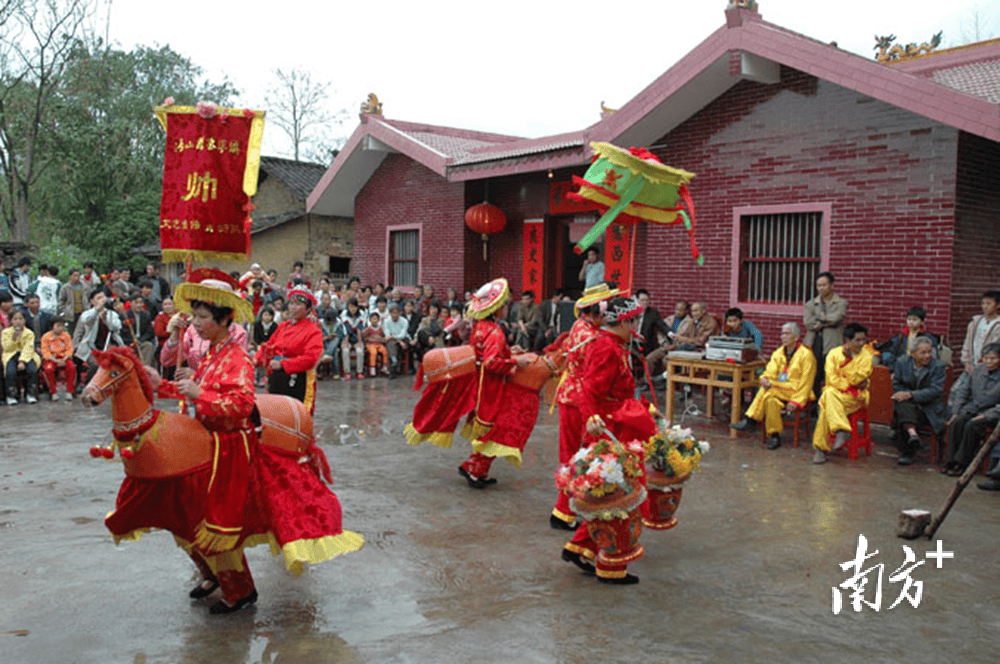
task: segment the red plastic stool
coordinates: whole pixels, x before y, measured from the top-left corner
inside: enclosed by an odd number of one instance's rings
[[[871,437],[869,415],[867,407],[863,407],[848,416],[851,427],[851,435],[846,444],[848,459],[855,460],[859,458],[859,449],[864,446],[867,456],[871,456],[873,448],[873,443]],[[863,423],[863,433],[858,433],[858,428],[859,421]]]

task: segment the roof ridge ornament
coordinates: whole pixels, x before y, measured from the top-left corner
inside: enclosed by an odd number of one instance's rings
[[[899,45],[891,46],[897,37],[893,34],[885,36],[875,35],[876,44],[874,48],[878,53],[874,56],[876,60],[881,63],[897,62],[920,56],[929,53],[938,47],[942,40],[943,31],[940,31],[931,37],[930,42],[925,42],[918,46],[915,42],[903,46]]]
[[[362,102],[360,109],[360,115],[383,115],[382,104],[375,93],[370,93],[368,96],[367,101]]]
[[[746,9],[753,12],[758,13],[758,3],[754,0],[730,0],[729,8],[741,8]]]

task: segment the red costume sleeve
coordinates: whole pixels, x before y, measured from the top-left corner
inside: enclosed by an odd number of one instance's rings
[[[497,328],[490,331],[483,343],[483,367],[485,371],[496,374],[505,375],[513,375],[517,365],[516,360],[512,359],[510,349],[501,331]]]
[[[249,417],[254,407],[253,366],[238,346],[232,346],[226,349],[227,356],[213,366],[200,381],[201,392],[194,402],[198,419],[207,417],[228,419],[237,422]]]

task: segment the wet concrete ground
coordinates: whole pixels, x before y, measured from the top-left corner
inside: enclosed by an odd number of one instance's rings
[[[714,443],[699,472],[687,483],[674,531],[642,533],[647,556],[629,567],[642,581],[632,588],[601,585],[558,558],[567,533],[550,529],[547,520],[555,495],[552,477],[557,458],[557,415],[541,414],[520,469],[500,461],[493,470],[500,483],[482,492],[469,489],[455,471],[469,449],[459,436],[452,450],[407,446],[401,432],[417,398],[408,381],[321,382],[317,429],[333,469],[346,527],[366,536],[365,549],[312,568],[296,579],[262,546],[247,553],[261,597],[255,607],[231,616],[209,616],[206,603],[191,603],[186,594],[196,581],[193,567],[166,532],[115,547],[103,525],[122,478],[121,466],[89,458],[88,449],[111,430],[109,408],[85,409],[79,402],[0,408],[0,663],[348,662],[759,662],[993,662],[1000,619],[998,535],[1000,496],[969,487],[937,535],[954,555],[940,568],[924,555],[935,543],[899,540],[893,535],[901,508],[938,509],[955,482],[922,465],[897,467],[894,448],[880,443],[871,457],[852,462],[841,456],[814,467],[809,447],[768,452],[753,435],[730,441],[721,420],[689,419],[696,432]],[[853,559],[860,533],[879,554],[863,566],[884,564],[881,611],[854,612],[846,595],[841,615],[832,615],[832,588],[851,576],[839,564]],[[903,543],[912,547],[921,564],[910,576],[924,585],[917,609],[904,600],[890,611],[903,586],[888,579],[904,561]],[[871,574],[867,599],[874,602],[875,573]]]

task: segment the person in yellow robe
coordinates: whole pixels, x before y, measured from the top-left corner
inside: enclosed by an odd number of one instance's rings
[[[760,379],[760,387],[743,420],[732,427],[739,430],[753,430],[761,420],[765,420],[765,430],[770,437],[766,448],[773,450],[780,446],[783,427],[782,410],[791,412],[808,407],[809,402],[816,398],[812,388],[817,366],[812,350],[800,342],[801,329],[794,321],[782,325],[780,337],[782,344],[772,354],[769,362]]]
[[[834,450],[842,448],[852,434],[848,416],[868,404],[869,395],[868,387],[873,365],[873,353],[866,346],[868,330],[859,323],[852,323],[845,327],[843,345],[831,350],[827,355],[825,366],[826,380],[819,403],[819,415],[813,438],[814,455],[813,463],[824,463],[830,450],[829,435],[835,434]]]

